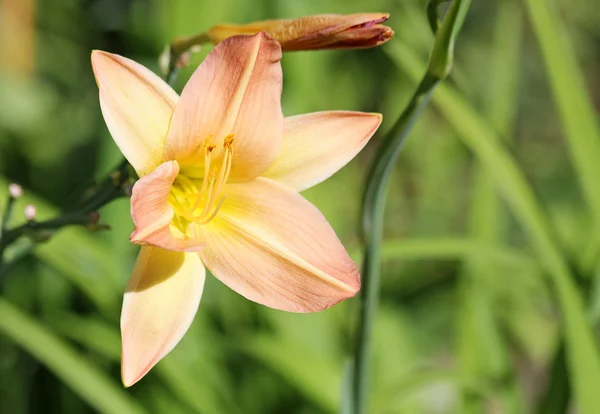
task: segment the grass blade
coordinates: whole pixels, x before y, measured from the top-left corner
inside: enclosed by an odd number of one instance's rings
[[[468,390],[462,391],[462,413],[476,413],[484,411],[490,397],[498,397],[506,412],[523,412],[523,404],[514,380],[513,371],[506,340],[501,334],[494,302],[493,282],[505,274],[490,266],[486,259],[474,251],[465,263],[459,287],[460,306],[456,316],[459,330],[458,349],[462,381],[477,383],[502,384],[494,388],[492,395],[473,394]],[[485,100],[487,104],[487,117],[500,138],[507,142],[514,127],[518,81],[519,57],[521,49],[522,19],[520,6],[515,0],[498,3],[498,13],[495,25],[491,64],[489,68],[489,90]],[[478,166],[473,176],[474,186],[471,195],[471,204],[469,218],[469,231],[473,239],[485,244],[502,243],[508,217],[490,177],[484,166]],[[510,32],[505,29],[511,27]]]
[[[146,411],[125,392],[121,386],[113,381],[79,354],[74,349],[32,318],[22,312],[4,299],[0,299],[0,330],[6,337],[20,346],[49,369],[75,392],[97,410],[104,413],[142,413]]]
[[[585,81],[574,54],[574,49],[570,43],[564,25],[559,17],[554,0],[525,0],[534,31],[540,45],[550,83],[572,157],[584,195],[594,218],[594,228],[589,249],[583,257],[583,268],[586,273],[590,273],[600,253],[600,191],[598,191],[598,177],[600,177],[600,129],[597,122],[594,107],[590,97],[586,90]]]
[[[575,395],[580,408],[584,414],[593,414],[600,406],[600,395],[597,391],[597,386],[600,382],[600,358],[596,345],[596,341],[586,318],[582,299],[569,268],[552,237],[553,233],[540,205],[515,161],[500,143],[491,127],[465,100],[458,92],[448,85],[440,85],[434,97],[434,102],[459,134],[465,145],[470,148],[488,172],[525,231],[537,252],[539,261],[544,265],[554,285],[557,298],[563,313],[569,369],[574,382]],[[423,65],[412,50],[399,42],[395,42],[385,49],[400,68],[404,69],[411,79],[416,82]]]

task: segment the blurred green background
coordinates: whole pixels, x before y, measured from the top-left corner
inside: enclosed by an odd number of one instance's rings
[[[569,47],[565,57],[557,44],[559,59],[576,65],[551,80],[546,69],[553,51],[543,54],[527,7],[536,1],[474,1],[457,46],[455,71],[416,125],[394,172],[388,198],[380,311],[377,315],[370,413],[561,413],[571,405],[570,377],[565,370],[559,309],[553,291],[519,221],[515,219],[470,150],[469,139],[495,139],[517,161],[548,217],[563,257],[572,268],[595,327],[600,317],[600,294],[596,293],[596,261],[586,255],[592,224],[567,142],[587,113],[600,98],[600,10],[594,0],[548,1],[561,25],[552,29]],[[3,274],[0,302],[0,413],[7,413],[332,413],[337,412],[357,315],[357,298],[318,314],[296,315],[277,311],[249,302],[210,277],[194,324],[179,346],[136,386],[123,390],[119,377],[120,342],[118,324],[122,294],[138,249],[127,240],[132,227],[127,200],[121,199],[100,210],[102,222],[111,225],[111,231],[94,233],[78,228],[67,228],[33,250],[25,239],[8,252],[19,259]],[[405,106],[426,66],[433,39],[426,17],[424,0],[199,1],[195,0],[0,0],[0,203],[4,204],[8,182],[22,183],[26,196],[18,201],[14,223],[21,222],[24,205],[33,201],[42,220],[73,203],[73,195],[116,165],[121,157],[103,122],[89,59],[92,48],[125,55],[157,71],[157,56],[173,37],[201,32],[218,23],[294,17],[323,13],[388,12],[397,37],[381,48],[357,51],[298,52],[285,54],[283,103],[285,115],[332,109],[375,111],[385,114],[382,129],[354,161],[329,180],[304,194],[324,212],[353,257],[360,263],[360,244],[357,234],[361,194],[367,168],[382,136]],[[572,111],[571,124],[565,123],[566,100],[553,99],[561,79],[577,79],[589,106]],[[205,46],[177,80],[178,91],[211,47]]]

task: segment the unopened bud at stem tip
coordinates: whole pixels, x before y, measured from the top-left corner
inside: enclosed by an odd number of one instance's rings
[[[36,217],[37,212],[36,208],[33,204],[29,204],[25,207],[24,211],[24,215],[27,221],[34,221]]]
[[[23,191],[21,186],[17,184],[13,183],[9,184],[8,188],[9,194],[12,198],[16,199],[20,198],[23,194]]]

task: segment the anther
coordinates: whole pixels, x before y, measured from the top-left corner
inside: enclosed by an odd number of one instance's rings
[[[234,139],[234,134],[228,134],[224,139],[224,145],[223,143],[224,148],[229,148],[232,146]]]

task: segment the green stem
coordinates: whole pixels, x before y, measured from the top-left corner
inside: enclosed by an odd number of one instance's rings
[[[2,220],[0,226],[0,269],[2,268],[4,260],[4,252],[7,245],[4,241],[6,238],[7,229],[12,215],[13,207],[14,209],[15,198],[9,194],[5,208],[2,216]]]
[[[129,165],[124,159],[114,171],[110,174],[93,190],[92,194],[87,197],[70,211],[52,219],[40,222],[33,221],[29,221],[17,227],[8,230],[4,225],[8,222],[6,217],[10,212],[14,199],[9,198],[9,205],[5,212],[5,218],[2,225],[2,231],[0,239],[0,269],[1,271],[5,249],[24,235],[30,236],[35,241],[46,241],[56,231],[65,226],[70,225],[95,225],[94,220],[91,214],[110,202],[125,195],[125,187],[129,181]]]
[[[380,261],[383,230],[383,219],[387,185],[395,162],[415,122],[429,102],[432,91],[437,81],[426,75],[417,91],[413,96],[409,105],[398,120],[388,135],[390,137],[380,149],[370,176],[378,176],[379,180],[371,180],[365,192],[363,222],[365,231],[366,245],[363,268],[363,282],[361,291],[358,329],[355,340],[356,346],[354,357],[353,394],[354,414],[367,413],[369,382],[369,364],[372,351],[372,331],[379,299],[380,270]]]
[[[13,206],[14,208],[15,198],[10,194],[7,199],[5,210],[4,210],[0,227],[0,240],[2,239],[8,227],[9,222],[11,218],[12,214]],[[0,252],[0,265],[2,259],[1,250]]]
[[[426,9],[427,14],[428,22],[433,33],[436,34],[439,28],[438,7],[443,3],[448,2],[452,0],[435,0],[429,2]]]
[[[406,108],[385,137],[370,170],[362,204],[362,236],[365,243],[365,253],[363,267],[363,279],[360,300],[359,319],[356,333],[352,375],[349,384],[351,388],[349,405],[353,414],[363,414],[368,411],[369,375],[372,350],[372,334],[379,298],[381,247],[383,235],[383,222],[387,185],[396,160],[414,124],[428,103],[437,84],[448,76],[453,64],[453,54],[455,41],[470,4],[470,0],[454,0],[438,30],[428,68],[417,89]],[[429,10],[440,4],[440,0],[431,0]]]
[[[188,55],[196,48],[211,41],[207,33],[202,33],[196,35],[178,38],[174,39],[170,45],[165,50],[160,59],[162,61],[166,61],[166,65],[163,69],[165,74],[165,78],[172,87],[180,70],[188,64],[189,57]]]

